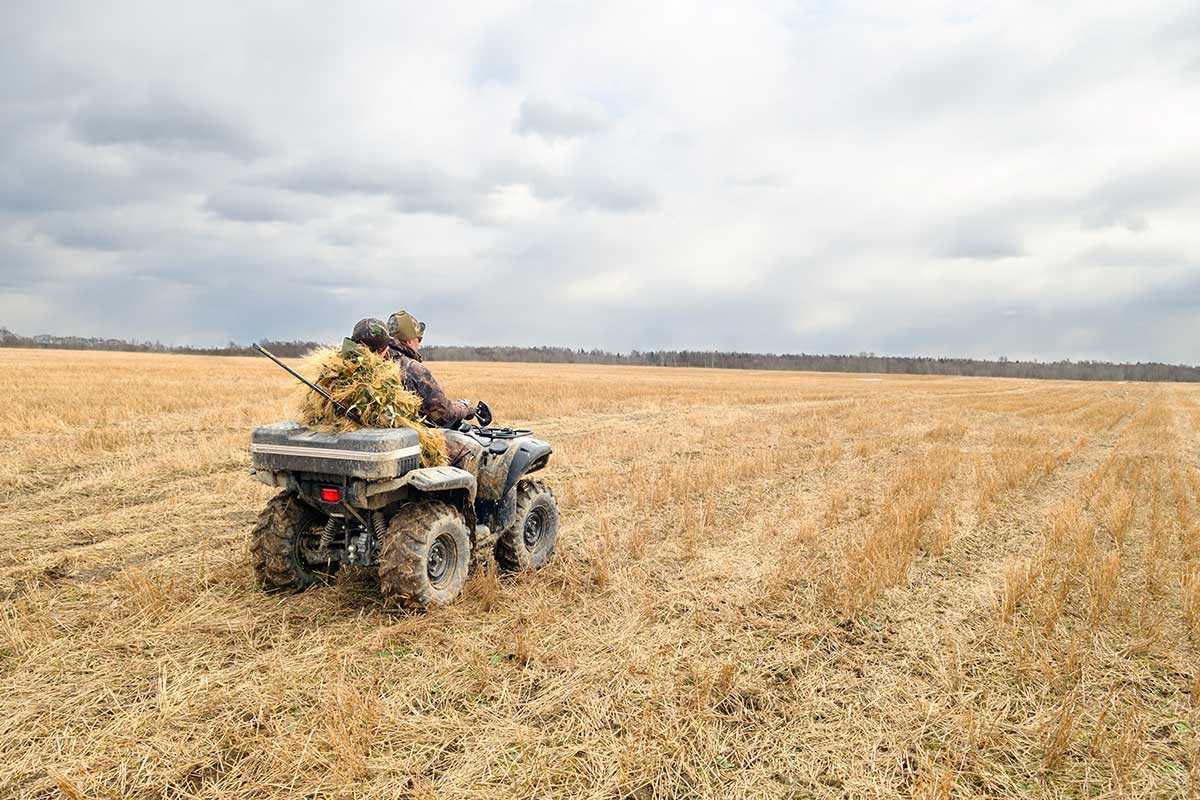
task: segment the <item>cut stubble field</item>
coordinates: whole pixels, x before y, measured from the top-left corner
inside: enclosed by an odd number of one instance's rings
[[[936,378],[553,365],[432,363],[451,396],[486,398],[502,423],[531,427],[556,447],[546,478],[562,504],[563,525],[556,559],[536,575],[476,575],[457,604],[418,615],[383,609],[369,573],[347,571],[331,586],[296,595],[266,595],[256,590],[246,545],[250,525],[272,492],[247,477],[250,427],[290,417],[296,393],[288,377],[264,360],[0,349],[0,599],[0,797],[136,798],[799,797],[1200,797],[1200,386]]]

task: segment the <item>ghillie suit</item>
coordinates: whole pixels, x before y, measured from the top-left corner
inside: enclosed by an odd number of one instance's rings
[[[382,428],[406,427],[416,430],[420,438],[422,467],[448,465],[446,441],[443,431],[428,424],[421,412],[422,398],[406,388],[397,364],[372,352],[347,338],[341,348],[321,348],[304,358],[303,371],[315,376],[315,382],[327,391],[335,400],[357,413],[363,424],[359,425],[337,411],[332,404],[315,392],[305,389],[298,411],[299,422],[307,427],[324,432],[347,432],[361,427]]]

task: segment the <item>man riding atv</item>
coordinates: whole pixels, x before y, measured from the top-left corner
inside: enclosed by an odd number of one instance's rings
[[[449,464],[475,473],[484,449],[475,438],[463,434],[457,430],[461,422],[476,418],[481,406],[477,404],[473,406],[464,400],[450,401],[428,368],[424,366],[420,348],[426,325],[405,311],[391,314],[386,325],[376,318],[362,319],[355,325],[351,339],[396,362],[405,388],[421,398],[421,414],[431,423],[444,429]],[[481,424],[491,423],[487,420],[481,420]]]

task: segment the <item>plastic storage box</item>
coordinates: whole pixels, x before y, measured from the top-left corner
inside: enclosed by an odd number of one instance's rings
[[[395,478],[419,466],[420,446],[417,432],[408,428],[388,429],[366,429],[340,434],[316,432],[294,422],[281,422],[254,428],[252,435],[251,447],[253,468],[274,471],[304,472],[335,476],[346,476],[371,480]]]

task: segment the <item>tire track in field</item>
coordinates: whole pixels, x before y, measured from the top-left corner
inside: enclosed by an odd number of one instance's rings
[[[841,690],[853,696],[879,696],[902,689],[923,721],[899,719],[869,705],[858,712],[868,717],[864,729],[878,731],[917,726],[938,743],[947,729],[959,731],[963,719],[980,719],[994,711],[983,691],[990,685],[985,674],[1003,665],[1003,657],[990,651],[986,625],[996,618],[998,590],[1002,584],[1004,562],[1031,555],[1040,544],[1048,512],[1056,501],[1076,489],[1095,466],[1105,458],[1137,413],[1131,410],[1116,425],[1089,437],[1087,444],[1049,474],[1002,496],[990,517],[955,537],[944,557],[918,557],[909,571],[907,583],[887,591],[857,617],[842,622],[822,646],[822,674],[841,674]],[[944,766],[941,759],[953,757],[953,751],[941,752],[942,743],[930,747],[922,738],[901,740],[883,732],[877,735],[875,759],[888,758],[896,763],[890,774],[895,791],[907,797]],[[994,758],[994,754],[977,754],[951,768],[958,775],[955,795],[974,796],[976,790],[986,796],[1022,794],[1011,781],[1023,778],[1024,768]]]
[[[908,574],[907,582],[891,589],[864,611],[865,615],[889,631],[884,649],[890,651],[906,651],[910,657],[926,664],[941,654],[940,643],[959,637],[983,618],[994,618],[1005,564],[1032,555],[1040,544],[1050,510],[1057,501],[1078,488],[1084,479],[1108,454],[1145,403],[1143,399],[1136,408],[1125,414],[1117,424],[1088,437],[1087,444],[1054,470],[1017,490],[1006,493],[987,519],[956,535],[943,557],[918,556]]]
[[[1185,460],[1194,467],[1200,468],[1200,439],[1197,435],[1197,417],[1195,412],[1200,410],[1196,405],[1185,402],[1181,396],[1185,391],[1182,387],[1174,386],[1169,394],[1169,403],[1174,420],[1174,424],[1180,435],[1180,442],[1185,455]]]
[[[923,559],[912,572],[905,596],[896,603],[907,608],[931,606],[941,611],[938,627],[952,628],[959,622],[979,615],[993,613],[998,587],[1002,584],[1004,563],[1032,555],[1040,543],[1051,507],[1062,498],[1076,491],[1086,476],[1105,458],[1146,402],[1143,397],[1136,409],[1125,415],[1116,425],[1088,437],[1086,446],[1048,475],[1041,476],[1017,491],[1008,493],[988,519],[952,541],[947,557]]]

